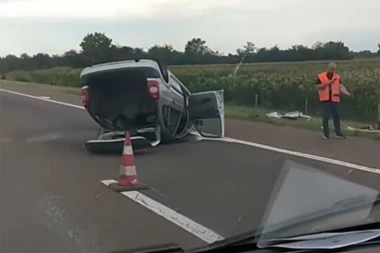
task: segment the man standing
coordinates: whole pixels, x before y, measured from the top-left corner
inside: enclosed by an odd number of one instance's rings
[[[317,84],[319,99],[321,103],[322,108],[323,122],[323,136],[325,139],[329,139],[329,119],[332,114],[335,132],[335,137],[343,139],[346,137],[341,133],[339,113],[338,110],[338,106],[340,102],[340,94],[351,95],[344,86],[341,81],[340,76],[336,72],[337,67],[335,63],[330,63],[328,66],[327,71],[322,73],[318,75]]]

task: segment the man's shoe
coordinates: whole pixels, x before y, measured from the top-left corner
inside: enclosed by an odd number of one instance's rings
[[[331,138],[327,135],[324,134],[322,135],[324,139],[329,139]]]
[[[342,134],[338,134],[340,135],[336,134],[335,137],[335,138],[342,139],[346,139],[346,137]]]

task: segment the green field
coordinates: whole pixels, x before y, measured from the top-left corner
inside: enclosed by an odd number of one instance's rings
[[[173,66],[169,68],[192,92],[218,89],[224,89],[226,103],[246,107],[256,107],[281,111],[298,110],[313,115],[319,115],[319,106],[315,84],[317,74],[325,70],[328,62],[300,62],[298,63],[250,64],[242,66],[236,76],[231,75],[235,69],[235,65],[179,66]],[[378,105],[380,101],[380,59],[344,61],[338,63],[338,70],[344,84],[353,95],[349,97],[343,97],[341,110],[342,118],[351,120],[364,121],[375,121],[378,114]],[[32,72],[22,71],[9,72],[6,79],[27,82],[42,83],[59,86],[76,87],[80,85],[79,76],[80,70],[62,67],[52,69],[33,71]]]

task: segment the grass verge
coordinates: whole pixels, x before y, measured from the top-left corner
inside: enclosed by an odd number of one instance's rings
[[[308,121],[304,120],[297,120],[275,119],[266,117],[266,114],[274,110],[268,109],[247,107],[243,106],[230,104],[225,104],[225,114],[227,119],[228,118],[249,121],[259,122],[271,124],[279,126],[286,126],[300,128],[304,129],[317,131],[321,131],[322,122],[321,118],[317,117],[312,117],[312,119]],[[31,83],[11,81],[0,81],[0,85],[4,84],[8,86],[13,84],[15,85],[33,88],[34,87],[52,91],[60,92],[75,95],[80,95],[80,89],[73,87],[66,87],[35,83]],[[351,131],[346,130],[347,126],[353,127],[357,127],[370,124],[372,123],[368,122],[359,122],[342,120],[341,123],[343,132],[348,136],[356,136],[372,138],[378,139],[379,138],[378,134],[361,132]]]
[[[226,117],[230,118],[260,122],[271,124],[279,126],[284,126],[295,127],[310,130],[317,131],[321,131],[322,119],[318,117],[312,117],[312,119],[308,121],[304,120],[291,120],[270,118],[266,117],[266,114],[275,111],[267,109],[246,107],[242,106],[230,105],[226,105],[225,108]],[[355,131],[351,131],[347,130],[348,126],[355,128],[372,124],[369,122],[360,122],[341,120],[341,127],[344,134],[348,136],[354,136],[367,137],[376,139],[380,138],[378,134]],[[333,131],[332,122],[330,122],[331,133]]]

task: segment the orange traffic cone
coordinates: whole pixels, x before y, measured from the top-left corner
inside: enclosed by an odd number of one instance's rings
[[[118,182],[109,185],[112,189],[118,192],[125,191],[138,190],[142,190],[148,188],[138,184],[136,167],[134,163],[134,156],[130,133],[126,132],[124,145],[123,150],[121,166],[120,166]]]

